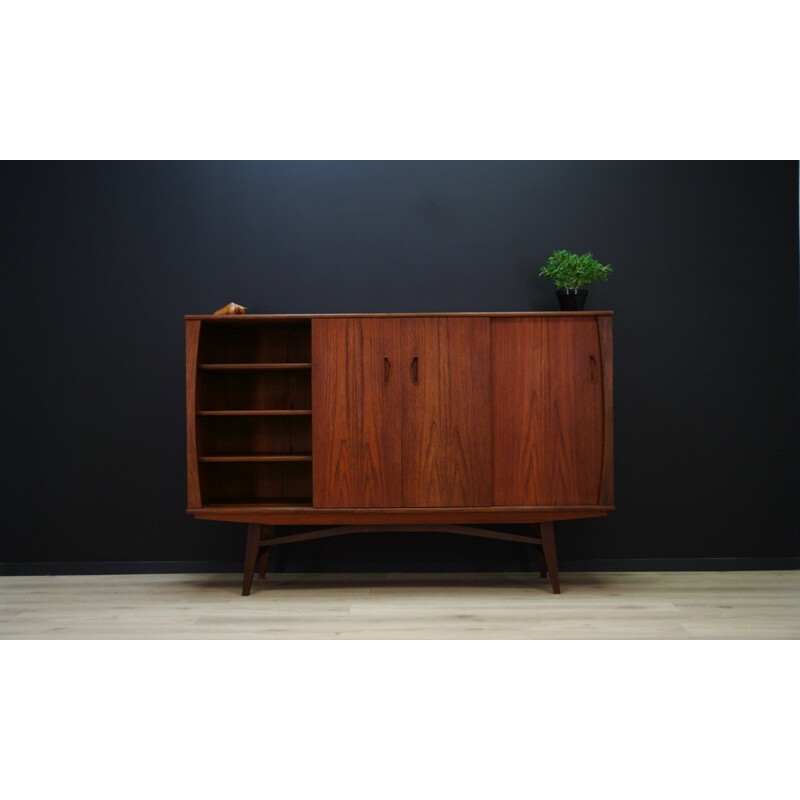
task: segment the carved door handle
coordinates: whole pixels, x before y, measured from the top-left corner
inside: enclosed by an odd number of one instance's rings
[[[597,379],[598,370],[598,366],[597,361],[594,355],[590,355],[589,359],[590,361],[590,382],[595,383]]]
[[[384,384],[388,385],[390,381],[391,371],[391,363],[388,357],[384,357]]]
[[[413,357],[411,364],[411,376],[413,384],[418,385],[418,357]]]

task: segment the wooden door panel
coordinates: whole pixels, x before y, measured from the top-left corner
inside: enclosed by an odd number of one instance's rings
[[[402,504],[401,442],[402,391],[400,369],[401,321],[396,319],[313,319],[312,324],[312,456],[314,505],[320,507],[393,507]]]
[[[596,317],[582,318],[513,318],[492,320],[493,496],[495,505],[597,505],[599,497],[603,463],[604,423],[602,362]]]
[[[403,477],[402,500],[405,507],[421,507],[486,506],[492,501],[491,476],[490,322],[488,318],[465,318],[424,317],[404,320],[405,362],[403,366],[403,422],[402,435]]]

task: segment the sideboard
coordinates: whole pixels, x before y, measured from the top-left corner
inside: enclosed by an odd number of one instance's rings
[[[560,591],[553,521],[606,515],[613,506],[612,312],[534,312],[518,313],[364,314],[186,316],[186,394],[188,513],[200,519],[247,523],[242,594],[249,594],[256,568],[263,579],[271,550],[276,545],[364,531],[440,531],[527,543],[533,547],[542,577],[549,577],[554,594]],[[521,534],[484,527],[493,523],[525,525]],[[292,534],[292,525],[314,528]]]

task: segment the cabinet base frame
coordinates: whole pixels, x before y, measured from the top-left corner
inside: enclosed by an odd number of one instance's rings
[[[538,526],[539,536],[526,536],[482,528],[459,525],[343,525],[279,536],[274,535],[274,526],[255,523],[248,524],[245,552],[242,596],[249,596],[256,567],[258,565],[259,577],[264,579],[272,546],[357,533],[384,531],[407,532],[440,532],[510,541],[533,545],[541,577],[549,577],[554,595],[560,593],[560,585],[553,527],[553,521],[540,521],[529,526],[534,532]]]

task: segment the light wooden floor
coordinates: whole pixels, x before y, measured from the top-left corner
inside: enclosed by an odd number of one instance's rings
[[[255,580],[251,596],[241,597],[241,576],[229,574],[0,577],[0,639],[620,639],[800,639],[800,571],[751,571],[741,572],[563,573],[561,595],[553,596],[547,583],[536,574],[406,575],[269,575],[265,581]]]

